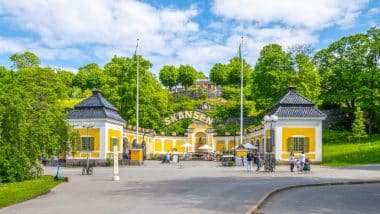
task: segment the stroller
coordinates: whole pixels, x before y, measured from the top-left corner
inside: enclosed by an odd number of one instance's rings
[[[311,168],[310,166],[310,162],[307,158],[304,164],[303,171],[305,171],[310,172]]]

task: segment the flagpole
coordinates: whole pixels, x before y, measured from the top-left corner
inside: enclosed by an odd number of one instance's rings
[[[241,53],[241,49],[243,44],[243,37],[241,37],[241,42],[239,50],[240,61],[241,73],[241,79],[240,97],[240,145],[244,144],[243,143],[243,62]]]
[[[137,68],[136,85],[136,143],[138,144],[139,125],[139,59],[137,55],[139,39],[137,39],[137,42],[135,51],[135,55],[137,63]]]

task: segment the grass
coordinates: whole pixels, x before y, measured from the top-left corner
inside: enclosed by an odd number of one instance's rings
[[[324,131],[323,136],[323,165],[332,166],[349,166],[353,165],[374,164],[380,164],[380,135],[372,135],[365,139],[358,140],[351,137],[349,132],[342,132]]]
[[[0,183],[0,208],[4,207],[20,202],[30,199],[39,195],[46,192],[60,183],[60,181],[54,181],[53,176],[43,176],[38,179],[12,183]]]

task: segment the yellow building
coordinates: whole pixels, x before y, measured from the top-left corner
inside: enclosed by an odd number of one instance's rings
[[[122,153],[123,133],[123,129],[125,122],[118,114],[118,110],[101,96],[101,92],[98,90],[94,90],[92,95],[75,106],[73,110],[67,115],[68,123],[74,127],[79,133],[81,141],[77,146],[77,148],[71,148],[75,152],[72,154],[68,154],[66,158],[66,165],[76,165],[88,158],[97,163],[94,164],[105,164],[107,158],[113,158],[113,145],[118,145],[118,153]]]
[[[265,153],[274,153],[277,160],[284,161],[288,161],[290,153],[294,152],[296,159],[303,152],[307,155],[305,156],[314,162],[322,162],[322,121],[326,118],[325,114],[314,107],[314,103],[298,93],[295,87],[289,87],[285,96],[274,105],[268,115],[264,117],[263,125],[247,135],[248,139],[258,145],[260,150]]]
[[[67,157],[67,164],[75,164],[88,158],[100,164],[104,164],[107,158],[113,158],[113,144],[117,145],[120,159],[131,158],[131,148],[143,150],[144,158],[149,159],[151,155],[161,155],[167,152],[181,154],[199,152],[215,152],[231,151],[240,144],[240,136],[235,136],[231,133],[220,133],[222,136],[216,134],[212,126],[213,119],[202,112],[194,111],[188,111],[178,112],[165,118],[166,126],[179,120],[189,118],[193,119],[193,123],[188,128],[185,136],[178,136],[174,133],[170,136],[157,135],[153,130],[139,128],[137,133],[137,128],[130,125],[126,125],[124,120],[118,115],[118,110],[102,97],[100,91],[94,90],[92,96],[76,105],[73,111],[67,116],[69,123],[79,131],[81,138],[81,142],[73,155]],[[322,162],[322,121],[326,118],[325,114],[315,108],[312,102],[298,93],[294,87],[289,87],[287,94],[273,106],[268,116],[265,116],[261,125],[250,130],[243,137],[244,144],[250,142],[257,147],[262,154],[269,153],[274,154],[277,160],[288,161],[290,152],[294,152],[297,159],[302,150],[311,161],[316,162]]]

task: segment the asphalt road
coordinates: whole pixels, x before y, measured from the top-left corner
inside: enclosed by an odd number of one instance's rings
[[[300,184],[308,184],[326,182],[337,182],[368,179],[366,180],[380,179],[380,172],[375,168],[360,167],[356,169],[344,168],[340,169],[314,166],[312,173],[290,173],[287,166],[280,166],[275,173],[256,172],[248,173],[244,167],[222,167],[220,163],[212,162],[181,162],[181,164],[161,164],[157,161],[149,161],[143,166],[120,166],[119,171],[120,181],[112,181],[113,174],[111,167],[95,167],[93,176],[81,176],[81,168],[62,168],[62,174],[69,177],[69,182],[61,184],[55,188],[48,194],[0,210],[1,214],[31,213],[46,214],[89,213],[93,214],[124,213],[195,213],[200,214],[207,213],[245,213],[253,207],[263,196],[277,188]],[[56,168],[46,168],[46,174],[54,175]]]
[[[318,214],[326,213],[343,214],[376,214],[380,213],[380,184],[359,184],[357,185],[351,185],[329,186],[317,187],[299,188],[282,192],[277,194],[265,203],[264,207],[260,211],[266,214],[275,214],[279,213],[290,214],[319,213]]]

